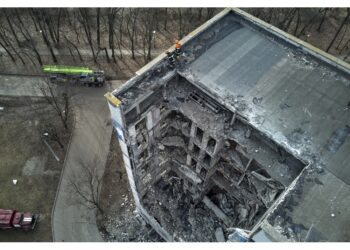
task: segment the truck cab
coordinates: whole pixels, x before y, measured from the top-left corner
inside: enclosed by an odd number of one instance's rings
[[[27,231],[34,229],[35,226],[38,218],[38,215],[30,212],[24,212],[26,213],[15,211],[17,210],[10,210],[0,209],[0,229],[9,229],[18,228]]]
[[[86,85],[90,87],[92,86],[97,87],[102,87],[105,81],[104,71],[95,71],[92,73],[84,73],[80,75],[80,79],[79,80],[82,85]]]

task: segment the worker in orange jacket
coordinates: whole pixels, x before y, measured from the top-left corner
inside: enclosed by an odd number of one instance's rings
[[[176,39],[175,44],[175,52],[176,56],[179,56],[181,53],[181,45],[178,39],[177,41]]]

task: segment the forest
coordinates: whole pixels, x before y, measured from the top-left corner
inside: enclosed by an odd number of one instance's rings
[[[1,8],[0,13],[0,60],[2,64],[0,71],[4,73],[9,72],[14,73],[39,72],[41,64],[94,65],[107,68],[113,79],[113,71],[118,70],[124,63],[132,71],[140,67],[165,50],[174,43],[175,39],[180,39],[222,10],[218,8],[34,8]],[[346,61],[350,61],[350,35],[349,26],[350,8],[252,8],[243,10],[321,49]]]

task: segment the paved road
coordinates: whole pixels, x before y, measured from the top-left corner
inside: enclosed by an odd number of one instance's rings
[[[73,242],[102,241],[96,225],[96,220],[94,211],[76,201],[81,197],[71,191],[71,184],[69,184],[69,179],[74,173],[80,169],[80,160],[87,164],[92,163],[96,156],[100,159],[98,166],[101,175],[103,173],[108,152],[112,128],[109,122],[109,112],[107,103],[103,96],[106,91],[104,88],[81,88],[81,92],[77,95],[75,95],[73,100],[75,111],[76,121],[69,150],[66,156],[65,166],[63,171],[53,214],[52,222],[53,232],[53,240],[59,242],[65,241]]]
[[[18,76],[0,75],[0,95],[13,96],[42,96],[41,92],[38,88],[39,84],[44,82],[45,79],[42,77],[28,77]]]

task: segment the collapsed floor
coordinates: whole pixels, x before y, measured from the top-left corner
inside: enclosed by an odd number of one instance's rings
[[[140,202],[162,227],[166,231],[177,241],[225,241],[234,227],[250,230],[257,224],[267,210],[298,175],[305,165],[288,153],[282,148],[249,125],[239,114],[228,110],[183,78],[177,75],[164,85],[158,86],[151,91],[144,93],[131,89],[120,97],[123,103],[130,104],[135,98],[140,99],[124,111],[130,143],[129,152],[133,161],[133,170],[137,190],[141,198]]]

